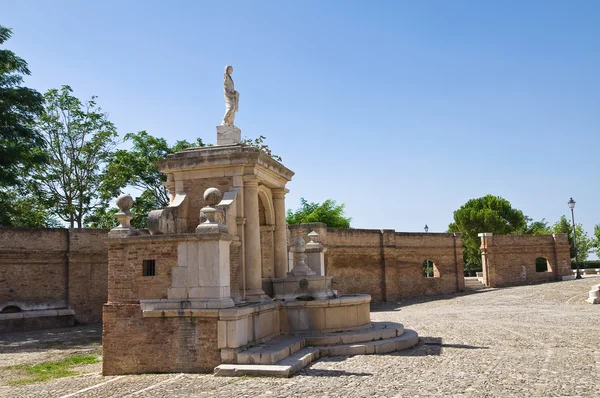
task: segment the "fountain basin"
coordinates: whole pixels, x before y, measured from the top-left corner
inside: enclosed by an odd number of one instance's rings
[[[311,330],[327,332],[352,330],[369,326],[370,322],[370,306],[371,296],[367,294],[358,294],[360,295],[342,296],[338,298],[326,299],[317,299],[310,301],[293,300],[291,301],[282,301],[280,313],[281,333],[286,334]]]

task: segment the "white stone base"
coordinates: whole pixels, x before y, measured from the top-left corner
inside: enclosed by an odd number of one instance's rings
[[[600,284],[596,285],[594,285],[589,292],[589,296],[587,300],[586,301],[591,304],[600,304]]]
[[[241,130],[235,126],[220,125],[216,127],[217,131],[217,145],[228,145],[239,144],[241,141]]]

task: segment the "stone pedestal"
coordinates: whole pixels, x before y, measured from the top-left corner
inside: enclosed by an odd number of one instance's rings
[[[239,144],[241,141],[241,130],[234,126],[221,125],[216,127],[217,131],[217,145],[221,146],[222,145],[228,145]]]
[[[591,304],[600,304],[600,284],[596,285],[594,285],[589,292],[589,296],[587,300],[586,301]]]
[[[232,237],[227,234],[218,233],[210,235],[204,235],[204,240],[180,242],[178,246],[178,266],[172,268],[172,285],[168,290],[168,300],[187,300],[192,304],[189,308],[223,308],[235,306],[231,297],[230,286],[229,247]]]

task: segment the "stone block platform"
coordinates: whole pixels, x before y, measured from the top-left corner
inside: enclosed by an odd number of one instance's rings
[[[403,350],[418,344],[418,334],[411,330],[405,330],[402,324],[391,322],[372,323],[370,327],[344,332],[313,332],[301,333],[290,336],[282,336],[244,351],[237,354],[237,364],[221,364],[214,369],[214,376],[227,376],[232,377],[251,376],[290,377],[298,371],[319,358],[327,356],[343,356],[377,354],[385,354]]]

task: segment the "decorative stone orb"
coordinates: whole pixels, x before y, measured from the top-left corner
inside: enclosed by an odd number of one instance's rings
[[[131,195],[129,194],[122,194],[117,198],[116,203],[117,207],[123,212],[127,212],[132,208],[134,201]]]
[[[296,251],[304,251],[305,247],[305,240],[301,237],[297,237],[295,241],[295,247]]]
[[[218,204],[222,199],[222,193],[216,188],[209,188],[205,191],[204,195],[204,199],[207,203],[210,206],[214,206]]]

